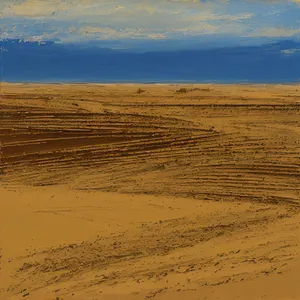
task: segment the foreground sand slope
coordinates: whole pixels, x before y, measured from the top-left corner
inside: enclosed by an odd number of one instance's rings
[[[180,299],[184,298],[199,299],[245,299],[299,299],[299,274],[300,270],[299,249],[300,217],[283,206],[245,203],[232,203],[164,197],[122,195],[111,193],[73,191],[65,187],[33,188],[17,191],[0,190],[4,199],[5,215],[0,216],[5,228],[2,234],[3,243],[2,278],[1,283],[3,299],[22,299],[29,291],[29,299],[55,299],[59,296],[63,299],[141,299],[154,297],[158,299]]]
[[[300,231],[299,199],[300,187],[299,86],[231,86],[197,85],[191,86],[117,85],[19,85],[3,84],[0,103],[1,179],[1,262],[0,299],[201,299],[300,299],[299,277],[300,271],[299,241]]]

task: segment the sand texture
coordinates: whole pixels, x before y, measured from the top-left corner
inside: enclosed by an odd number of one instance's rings
[[[0,299],[67,300],[137,300],[141,299],[172,300],[186,299],[209,300],[289,300],[300,299],[300,85],[122,85],[12,84],[2,83],[0,103],[0,258]]]

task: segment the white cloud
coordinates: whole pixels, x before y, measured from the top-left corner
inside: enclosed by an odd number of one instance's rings
[[[30,18],[34,18],[57,17],[62,16],[66,17],[69,15],[74,17],[87,14],[108,15],[117,12],[125,8],[121,5],[123,1],[110,1],[102,0],[98,1],[94,0],[27,0],[19,2],[6,1],[5,5],[2,3],[2,15],[7,16],[13,16]]]
[[[300,49],[292,48],[294,49],[290,49],[282,50],[281,52],[286,55],[292,55],[298,52],[300,52]]]
[[[214,14],[208,11],[208,12],[201,13],[197,15],[192,16],[191,19],[193,21],[231,21],[246,20],[252,18],[254,15],[250,13],[244,14],[229,15],[223,14]]]
[[[225,34],[246,37],[289,37],[299,34],[299,29],[285,28],[279,24],[269,23],[270,17],[279,18],[282,7],[276,6],[277,2],[282,4],[282,1],[268,0],[264,2],[249,0],[241,0],[242,5],[238,5],[232,0],[212,0],[208,1],[192,0],[13,0],[0,0],[0,13],[2,17],[10,18],[11,24],[5,22],[5,29],[2,36],[18,36],[31,37],[37,39],[41,37],[58,38],[62,40],[91,39],[101,39],[105,40],[120,39],[166,39],[183,36],[197,36],[212,34]],[[259,8],[262,2],[265,6],[269,4],[277,8],[275,12],[258,17],[260,13]],[[286,0],[290,4],[297,8],[300,0]],[[17,26],[18,22],[24,25],[29,24],[28,28]],[[52,25],[58,28],[54,31],[49,29]],[[298,20],[295,20],[295,28]]]
[[[206,7],[210,8],[221,5],[219,3],[226,3],[226,0],[205,3],[198,0],[144,0],[140,1],[136,0],[115,0],[111,1],[105,0],[21,0],[17,2],[14,2],[6,0],[1,0],[6,3],[5,8],[4,15],[17,16],[21,16],[30,18],[47,17],[59,16],[62,15],[66,17],[68,16],[97,15],[105,15],[117,13],[122,10],[134,12],[145,11],[149,13],[149,14],[160,13],[172,14],[176,9],[180,11],[182,9],[190,8],[189,5],[193,5],[193,9],[197,9]]]
[[[185,35],[196,36],[194,35],[212,34],[216,33],[218,31],[218,27],[210,24],[204,23],[199,23],[191,26],[177,29],[173,30],[172,33],[182,33]]]
[[[17,4],[13,4],[7,5],[6,10],[6,12],[11,14],[15,16],[34,17],[45,17],[50,16],[57,12],[61,11],[65,11],[71,8],[71,4],[70,3],[59,0],[43,0],[45,1],[37,0],[28,0]]]
[[[300,34],[300,29],[293,29],[281,27],[269,27],[265,28],[257,29],[251,32],[248,36],[255,37],[291,37],[295,35]]]
[[[97,27],[87,26],[87,27],[80,28],[79,33],[84,36],[89,36],[93,37],[97,39],[107,40],[108,39],[124,39],[129,38],[134,39],[138,38],[143,39],[166,39],[166,36],[164,34],[157,32],[153,32],[149,29],[139,28],[128,28],[116,30],[117,29],[106,27]]]

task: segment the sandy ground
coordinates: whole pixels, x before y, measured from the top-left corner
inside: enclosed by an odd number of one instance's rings
[[[0,185],[0,241],[1,255],[0,299],[90,300],[187,299],[254,300],[258,299],[285,300],[300,299],[300,183],[300,86],[198,85],[28,85],[2,83],[0,105],[0,140],[1,144]]]

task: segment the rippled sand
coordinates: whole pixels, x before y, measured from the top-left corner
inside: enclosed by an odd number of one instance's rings
[[[28,85],[3,83],[1,88],[0,111],[0,137],[1,147],[0,184],[1,266],[0,299],[149,299],[294,299],[300,299],[299,215],[300,185],[300,86],[198,85]]]

